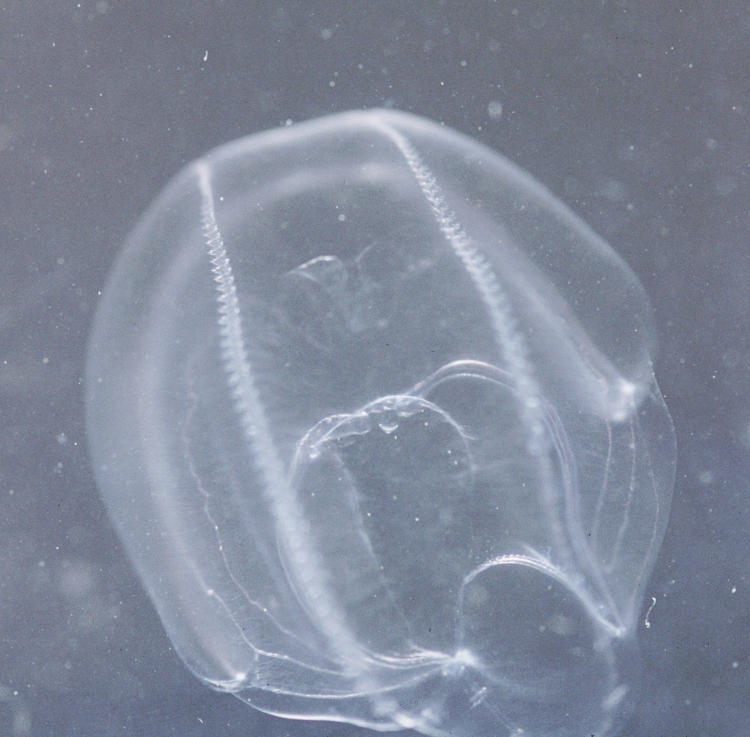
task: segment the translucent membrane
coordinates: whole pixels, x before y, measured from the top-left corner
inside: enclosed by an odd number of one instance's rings
[[[292,718],[339,720],[383,730],[411,728],[430,736],[603,735],[613,731],[632,700],[638,662],[634,635],[643,589],[663,535],[672,489],[675,450],[672,425],[652,372],[653,332],[643,288],[621,259],[557,199],[506,159],[458,133],[409,114],[376,110],[346,113],[240,139],[191,163],[168,185],[131,234],[104,291],[90,344],[87,376],[89,437],[96,474],[108,508],[176,649],[197,677],[268,712]]]

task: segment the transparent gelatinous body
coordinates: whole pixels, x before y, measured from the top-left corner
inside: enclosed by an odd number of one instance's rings
[[[297,718],[339,720],[383,730],[409,728],[434,736],[610,734],[632,697],[636,679],[635,629],[644,587],[666,524],[674,471],[674,431],[651,370],[652,330],[646,297],[636,277],[607,245],[539,184],[496,153],[449,129],[408,114],[377,110],[341,114],[241,139],[192,163],[172,181],[133,231],[104,291],[91,341],[88,368],[88,429],[96,474],[111,515],[178,653],[200,679],[270,713]]]

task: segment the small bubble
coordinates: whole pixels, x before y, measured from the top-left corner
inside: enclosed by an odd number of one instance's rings
[[[502,118],[503,110],[503,106],[501,102],[496,100],[488,102],[487,112],[490,119],[494,121],[498,121]]]

